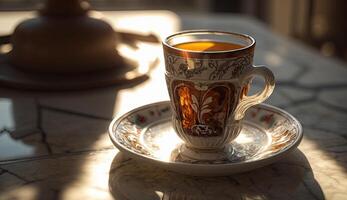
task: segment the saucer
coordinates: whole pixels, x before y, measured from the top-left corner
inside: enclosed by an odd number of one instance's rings
[[[244,118],[242,124],[242,129],[238,137],[226,146],[234,149],[230,154],[230,159],[220,160],[195,160],[184,157],[179,153],[183,142],[176,134],[172,126],[171,117],[172,116],[170,103],[167,101],[147,105],[140,107],[125,114],[118,119],[114,119],[109,126],[109,135],[111,140],[118,149],[131,157],[144,161],[169,170],[185,174],[199,176],[217,176],[228,175],[247,171],[267,165],[281,159],[298,146],[303,136],[301,124],[291,115],[285,111],[273,106],[265,104],[260,104],[249,109]]]

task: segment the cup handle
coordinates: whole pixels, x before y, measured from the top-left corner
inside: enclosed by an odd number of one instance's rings
[[[251,96],[244,95],[243,93],[239,94],[242,95],[241,99],[235,111],[235,120],[240,120],[244,117],[246,110],[252,106],[259,104],[266,100],[272,93],[274,89],[275,85],[275,79],[273,74],[271,70],[264,66],[253,66],[251,70],[242,77],[241,78],[241,84],[243,88],[254,76],[258,75],[263,77],[265,81],[265,84],[264,89]]]

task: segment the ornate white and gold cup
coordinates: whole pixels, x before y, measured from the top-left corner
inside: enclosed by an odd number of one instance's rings
[[[253,66],[253,59],[255,44],[255,40],[251,37],[247,35],[229,32],[217,31],[198,30],[192,31],[179,32],[168,37],[163,41],[163,45],[165,61],[165,75],[173,113],[173,126],[178,135],[185,143],[180,150],[183,156],[193,159],[202,160],[211,160],[226,159],[226,155],[231,155],[225,152],[233,149],[225,149],[226,145],[236,138],[240,132],[242,124],[242,119],[247,109],[254,105],[261,103],[269,97],[273,91],[275,82],[273,73],[267,68],[263,66]],[[252,80],[255,76],[259,76],[265,79],[265,85],[262,91],[250,96],[247,95]]]

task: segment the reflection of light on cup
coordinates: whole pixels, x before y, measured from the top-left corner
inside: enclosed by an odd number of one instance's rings
[[[195,68],[195,64],[194,60],[189,59],[188,61],[187,59],[188,69],[189,70],[191,70]]]
[[[183,37],[176,37],[172,38],[172,39],[170,43],[172,43],[172,45],[176,45],[189,42],[190,42],[198,40],[193,36],[187,36]],[[195,68],[195,64],[193,60],[189,60],[189,59],[187,60],[188,64],[187,62],[188,66],[188,69],[193,69]],[[186,58],[189,58],[189,57],[183,50],[182,52],[182,56]]]

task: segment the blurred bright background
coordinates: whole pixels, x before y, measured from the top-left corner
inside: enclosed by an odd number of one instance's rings
[[[345,11],[347,7],[347,1],[341,0],[244,0],[155,0],[90,0],[93,9],[98,10],[169,10],[178,14],[182,13],[201,14],[213,14],[228,13],[248,15],[256,18],[267,24],[274,31],[282,35],[297,39],[319,50],[322,55],[329,57],[336,57],[347,61],[347,41],[346,37],[347,31],[347,24],[345,21],[347,14]],[[0,11],[8,11],[29,10],[38,9],[44,0],[0,0]]]

